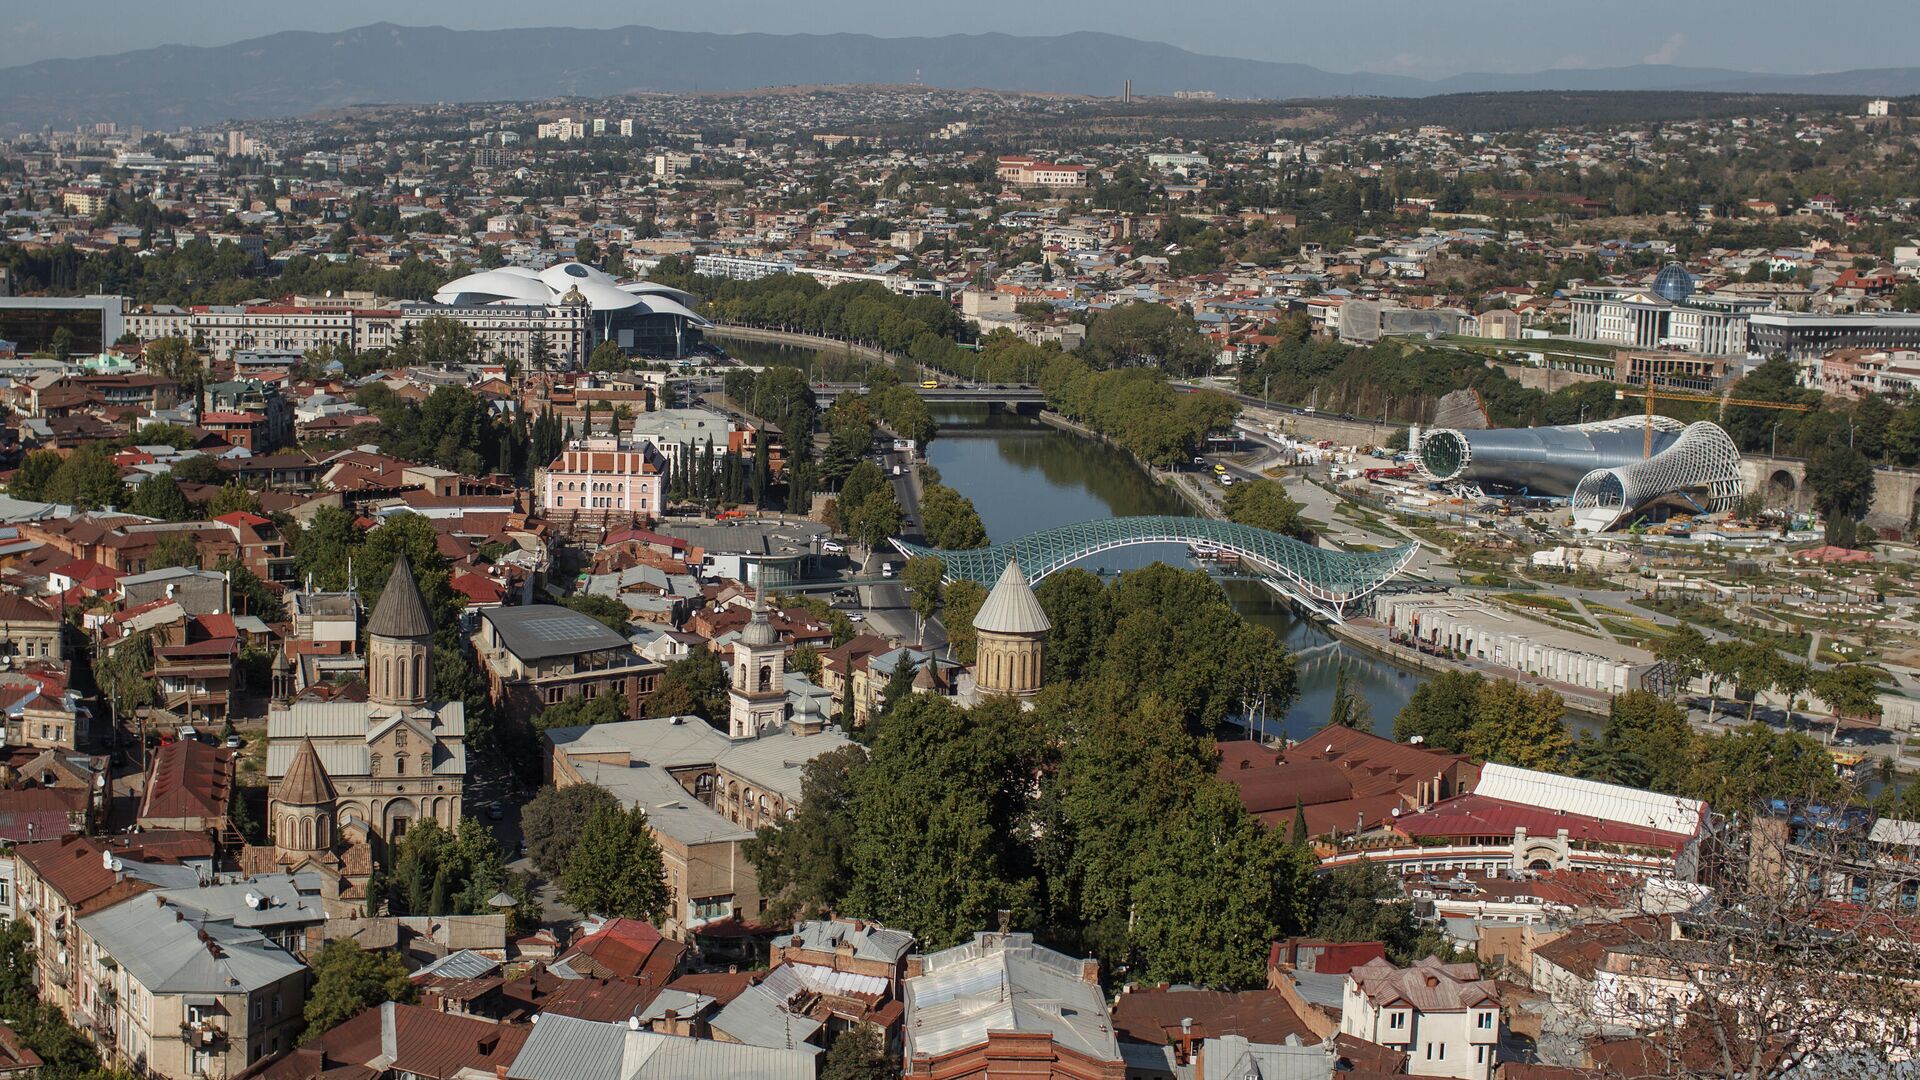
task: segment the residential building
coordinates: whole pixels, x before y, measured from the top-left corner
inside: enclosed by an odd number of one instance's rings
[[[1021,155],[1003,155],[996,160],[996,177],[1003,182],[1017,186],[1063,189],[1084,189],[1088,184],[1089,166],[1077,164],[1061,164]]]
[[[146,775],[137,820],[141,829],[170,829],[228,834],[232,829],[229,814],[235,791],[235,751],[213,747],[197,740],[185,739],[167,743],[155,752]]]
[[[144,891],[77,919],[83,986],[74,1018],[104,1041],[108,1061],[163,1079],[232,1076],[262,1059],[293,1047],[303,1028],[308,968],[256,929],[171,901],[164,895]]]
[[[1496,983],[1479,978],[1476,964],[1446,964],[1431,956],[1407,968],[1397,968],[1384,960],[1373,960],[1348,972],[1341,1014],[1340,1032],[1407,1053],[1408,1069],[1421,1075],[1455,1077],[1461,1080],[1491,1080],[1502,1032],[1501,1006]]]
[[[490,700],[503,715],[524,720],[568,699],[612,694],[622,698],[625,716],[642,716],[646,699],[653,693],[664,666],[639,655],[629,640],[592,617],[558,605],[540,604],[482,609],[473,642],[488,680]]]
[[[1837,349],[1920,351],[1920,314],[1884,313],[1824,314],[1768,311],[1750,316],[1747,350],[1750,357],[1763,359],[1779,355],[1804,366]]]
[[[686,939],[710,924],[734,921],[757,925],[764,908],[755,873],[740,848],[756,829],[788,818],[799,804],[803,766],[814,758],[849,745],[845,737],[833,730],[806,733],[794,728],[763,730],[750,739],[734,740],[696,717],[662,717],[583,727],[550,728],[543,735],[549,747],[548,778],[557,787],[590,782],[606,788],[625,804],[647,808],[650,828],[663,853],[669,897],[669,914],[660,921],[665,932]]]
[[[556,1014],[543,1014],[510,1065],[502,1068],[503,1080],[684,1080],[695,1077],[750,1077],[756,1080],[814,1080],[817,1074],[816,1048],[759,1046],[662,1034],[633,1024],[597,1022]]]
[[[28,660],[62,660],[66,657],[64,623],[59,614],[16,592],[0,592],[0,656]]]
[[[415,1080],[463,1080],[472,1076],[499,1077],[512,1064],[536,1029],[535,1025],[507,1024],[447,1014],[421,1006],[384,1002],[299,1045],[292,1053],[241,1075],[248,1080],[330,1080],[339,1076],[406,1077]]]
[[[934,1080],[983,1080],[1012,1074],[1054,1080],[1126,1080],[1128,1073],[1112,1023],[1095,959],[1077,959],[1036,944],[1031,933],[981,932],[969,942],[944,951],[909,957],[905,990],[904,1076]]]

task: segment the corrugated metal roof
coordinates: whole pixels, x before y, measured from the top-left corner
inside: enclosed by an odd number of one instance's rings
[[[80,925],[94,941],[148,991],[157,994],[199,993],[224,994],[263,988],[304,969],[302,964],[256,931],[217,921],[153,896],[139,896],[81,919]]]
[[[622,1024],[589,1021],[543,1013],[507,1073],[508,1080],[814,1080],[816,1068],[813,1054],[803,1051],[718,1042],[633,1030]]]
[[[470,979],[488,975],[500,969],[500,963],[481,954],[468,950],[458,950],[432,962],[413,973],[413,979],[434,977],[451,980]]]
[[[1697,800],[1655,793],[1619,785],[1491,763],[1484,766],[1473,792],[1477,795],[1691,837],[1698,834],[1706,805]]]
[[[770,989],[766,983],[750,987],[710,1019],[711,1028],[745,1044],[764,1047],[789,1048],[806,1047],[816,1054],[821,1049],[806,1042],[822,1028],[822,1022],[786,1010],[782,1003],[804,988],[799,980],[790,976],[782,981],[786,992]],[[769,976],[770,983],[781,969],[777,968]]]
[[[969,943],[925,957],[925,974],[906,981],[906,1037],[908,1057],[940,1054],[984,1043],[989,1031],[1044,1032],[1060,1045],[1099,1061],[1118,1061],[1119,1050],[1102,990],[1079,977],[1080,961],[1034,944],[1031,934],[981,934]]]

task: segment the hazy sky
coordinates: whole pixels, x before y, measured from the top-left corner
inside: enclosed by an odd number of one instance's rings
[[[1198,52],[1307,63],[1334,71],[1368,70],[1421,76],[1655,63],[1794,73],[1914,65],[1913,43],[1920,32],[1920,0],[1856,0],[1828,10],[1797,0],[1262,0],[984,0],[938,5],[922,0],[708,0],[659,3],[636,0],[570,0],[554,5],[513,0],[171,0],[100,0],[68,4],[45,0],[0,0],[0,67],[57,57],[83,57],[170,43],[221,44],[286,29],[337,30],[379,21],[488,30],[540,24],[597,27],[637,24],[680,30],[788,33],[850,31],[892,36],[993,31],[1045,35],[1092,28],[1179,45]]]

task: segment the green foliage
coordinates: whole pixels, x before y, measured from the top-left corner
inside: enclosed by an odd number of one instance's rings
[[[667,664],[646,704],[650,716],[694,715],[711,722],[726,717],[728,709],[727,685],[729,677],[727,667],[716,652],[706,649],[696,649],[686,657]]]
[[[901,573],[900,579],[903,585],[911,590],[910,605],[915,614],[923,621],[931,618],[942,602],[944,564],[938,557],[915,557],[908,561]]]
[[[1051,408],[1102,433],[1153,466],[1168,468],[1187,462],[1211,432],[1229,427],[1239,406],[1226,396],[1210,392],[1176,393],[1157,372],[1136,368],[1099,371],[1083,360],[1063,354],[1052,360],[1038,378]]]
[[[515,473],[526,464],[524,450],[531,444],[517,436],[509,419],[494,410],[488,401],[463,386],[442,386],[418,404],[394,394],[380,383],[358,392],[355,399],[380,419],[379,444],[384,451],[406,459],[426,462],[474,476],[496,473]]]
[[[243,512],[262,516],[262,505],[259,495],[236,480],[225,483],[208,503],[207,514],[208,518],[216,518],[235,512]]]
[[[1392,878],[1376,863],[1365,861],[1335,869],[1315,881],[1309,934],[1333,942],[1383,941],[1391,962],[1404,966],[1428,955],[1448,956],[1451,951],[1440,934],[1417,923],[1410,903]]]
[[[126,509],[130,513],[172,522],[186,521],[193,516],[192,508],[170,475],[153,475],[142,481],[135,489]]]
[[[612,917],[652,919],[665,915],[668,896],[660,850],[652,835],[644,808],[603,807],[586,818],[559,882],[566,902],[580,911]]]
[[[593,697],[571,696],[556,704],[546,705],[534,718],[534,725],[537,731],[546,731],[550,729],[620,722],[626,719],[623,695],[616,693],[602,693]]]
[[[1217,349],[1201,334],[1193,318],[1166,305],[1132,300],[1096,316],[1089,325],[1082,353],[1095,366],[1106,368],[1156,367],[1170,374],[1192,375],[1210,372]]]
[[[843,519],[847,533],[869,549],[874,549],[889,537],[899,534],[904,527],[904,514],[895,497],[892,487],[889,485],[870,494],[849,514],[843,509]]]
[[[619,806],[618,800],[604,788],[593,784],[576,784],[563,788],[545,786],[522,808],[520,821],[528,856],[541,873],[551,880],[556,880],[563,874],[585,823],[598,811]]]
[[[183,457],[175,462],[170,468],[168,474],[175,481],[182,483],[219,484],[223,482],[225,474],[221,470],[217,459],[204,453]]]
[[[307,996],[304,1015],[308,1025],[301,1041],[317,1037],[367,1008],[389,1001],[411,1003],[416,996],[404,958],[392,950],[366,951],[349,938],[329,942],[310,958],[313,980]]]
[[[1281,483],[1266,478],[1238,483],[1229,490],[1223,501],[1223,510],[1231,521],[1303,539],[1309,531],[1301,519],[1302,505],[1291,497]]]
[[[1369,705],[1365,698],[1354,692],[1347,667],[1343,663],[1337,672],[1334,693],[1330,708],[1328,723],[1369,732],[1373,726],[1373,719]]]
[[[1052,627],[1048,635],[1045,662],[1049,677],[1055,681],[1075,681],[1089,675],[1113,626],[1114,617],[1105,586],[1099,577],[1080,567],[1069,567],[1044,578],[1035,588],[1035,593]],[[948,634],[954,633],[950,618]]]
[[[855,744],[822,755],[803,765],[801,778],[802,800],[794,816],[759,830],[745,845],[746,858],[756,867],[762,895],[768,902],[766,918],[771,926],[836,910],[844,895],[849,881],[848,863],[855,830],[852,815],[854,773],[867,762],[866,750]]]
[[[847,857],[851,874],[844,909],[914,933],[924,948],[937,949],[957,944],[992,922],[996,910],[1009,909],[1023,922],[1033,915],[1032,880],[1020,861],[1020,846],[1008,841],[1019,832],[1023,798],[1044,745],[1030,716],[1017,707],[994,703],[965,711],[943,697],[914,693],[877,719],[870,760],[852,776],[853,835]]]
[[[1764,724],[1750,724],[1738,730],[1697,739],[1694,766],[1684,793],[1705,800],[1722,813],[1746,813],[1771,800],[1827,801],[1841,795],[1841,784],[1834,771],[1831,760],[1819,743],[1800,733],[1778,731]]]
[[[875,1026],[863,1023],[855,1026],[839,1035],[822,1059],[820,1080],[896,1080],[900,1075],[899,1066],[887,1052],[883,1036]]]
[[[255,574],[232,556],[221,558],[214,568],[228,577],[236,611],[241,614],[255,615],[270,623],[283,621],[286,617],[284,606],[279,597]]]
[[[88,443],[64,456],[54,450],[38,450],[27,455],[9,485],[9,493],[17,498],[68,504],[82,510],[124,505],[127,501],[118,466],[110,458],[108,444]]]
[[[871,461],[862,459],[846,474],[841,486],[839,497],[844,518],[847,513],[860,507],[874,493],[891,490],[890,483],[878,465]]]
[[[490,831],[475,818],[463,818],[455,832],[449,832],[430,819],[414,824],[394,847],[387,877],[389,910],[396,914],[437,915],[473,915],[494,913],[488,901],[509,885],[503,852]]]
[[[1857,450],[1848,445],[1824,449],[1807,463],[1806,480],[1814,494],[1815,507],[1827,521],[1830,542],[1851,547],[1853,524],[1865,516],[1872,504],[1875,480],[1870,462]]]
[[[968,579],[963,579],[945,586],[942,610],[942,622],[955,659],[964,664],[971,664],[976,660],[977,636],[972,621],[989,593],[985,587]],[[1059,676],[1050,650],[1046,660],[1047,667]]]
[[[990,543],[985,528],[972,501],[944,484],[930,483],[923,488],[920,503],[922,533],[933,546],[945,550],[958,550],[985,547]]]
[[[1235,789],[1222,781],[1200,784],[1192,801],[1163,826],[1143,855],[1142,869],[1132,892],[1132,939],[1148,981],[1189,983],[1223,989],[1264,987],[1268,942],[1301,931],[1306,913],[1307,883],[1316,865],[1313,857],[1245,813]]]
[[[192,534],[184,532],[174,532],[163,535],[154,545],[146,561],[148,571],[176,567],[200,569],[202,555],[200,547]]]
[[[631,613],[624,603],[612,597],[590,594],[576,594],[561,601],[563,606],[595,619],[615,632],[624,636],[631,632],[630,620]]]
[[[1431,747],[1527,768],[1560,770],[1573,744],[1561,723],[1565,703],[1551,689],[1527,690],[1512,680],[1490,680],[1477,673],[1451,671],[1440,673],[1418,689],[1395,718],[1394,737],[1401,742],[1418,736]]]

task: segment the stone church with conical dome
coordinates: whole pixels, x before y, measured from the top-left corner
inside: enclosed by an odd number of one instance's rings
[[[976,636],[976,659],[973,675],[977,692],[984,695],[1004,695],[1025,698],[1037,694],[1044,684],[1045,639],[1051,624],[1016,559],[1012,558],[972,621]]]
[[[271,708],[268,725],[269,828],[275,863],[347,870],[342,858],[355,847],[380,856],[412,826],[427,819],[451,830],[460,822],[466,764],[464,703],[434,699],[431,672],[433,622],[406,556],[398,558],[368,622],[364,693],[304,694]]]

